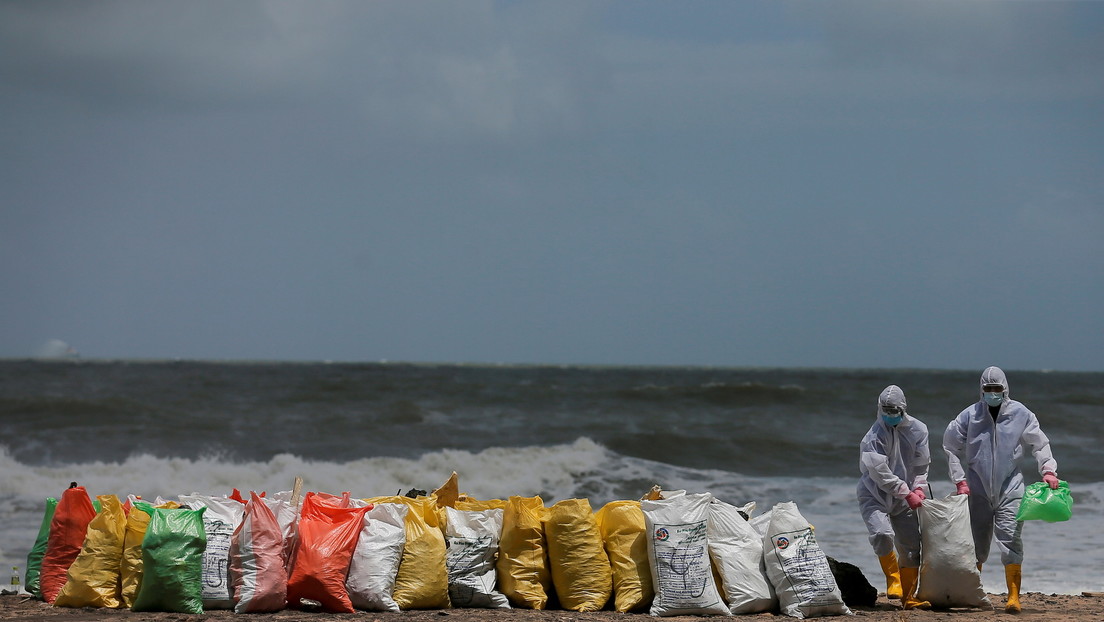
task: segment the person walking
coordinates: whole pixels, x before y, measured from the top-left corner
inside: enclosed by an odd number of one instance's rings
[[[930,602],[915,599],[920,561],[920,536],[916,510],[926,498],[921,488],[926,485],[930,459],[927,428],[924,423],[908,414],[905,395],[897,385],[889,385],[879,395],[876,419],[860,443],[860,478],[856,491],[861,514],[867,527],[870,542],[886,577],[888,599],[901,599],[904,609],[930,608]]]
[[[1052,455],[1049,439],[1043,432],[1035,414],[1023,404],[1010,398],[1007,377],[1000,368],[991,365],[981,373],[979,401],[962,411],[947,427],[943,440],[951,480],[956,484],[956,493],[969,495],[970,520],[978,568],[987,560],[994,533],[1005,570],[1008,593],[1005,612],[1020,613],[1021,567],[1024,555],[1021,534],[1023,523],[1015,518],[1024,490],[1024,479],[1018,464],[1026,446],[1036,462],[1042,479],[1053,489],[1058,488],[1057,464]]]

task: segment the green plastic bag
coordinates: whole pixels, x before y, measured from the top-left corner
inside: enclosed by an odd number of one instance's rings
[[[206,534],[202,519],[206,507],[195,510],[180,508],[156,508],[146,503],[138,503],[134,505],[151,516],[142,544],[143,575],[132,607],[132,611],[157,611],[202,614],[202,566],[206,543]]]
[[[57,499],[49,496],[45,501],[45,514],[35,541],[27,557],[25,581],[25,590],[36,598],[42,600],[40,585],[40,573],[42,560],[46,551],[51,522],[58,503]]]
[[[1058,489],[1053,489],[1045,482],[1036,482],[1026,487],[1016,516],[1016,520],[1042,520],[1048,522],[1059,522],[1069,520],[1072,514],[1073,499],[1067,482],[1060,479]]]

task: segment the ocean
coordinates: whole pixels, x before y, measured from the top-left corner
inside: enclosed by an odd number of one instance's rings
[[[760,513],[783,501],[796,501],[829,556],[858,565],[875,586],[885,589],[855,501],[859,441],[874,420],[878,393],[890,383],[904,388],[912,415],[928,424],[933,450],[930,478],[935,496],[953,493],[941,447],[942,431],[956,414],[978,398],[979,370],[686,368],[291,362],[104,361],[78,360],[0,360],[0,564],[22,568],[41,521],[45,496],[58,496],[74,480],[91,493],[173,498],[185,493],[228,494],[233,490],[289,490],[296,476],[303,477],[306,489],[366,497],[438,487],[456,470],[463,491],[481,499],[538,494],[548,503],[585,496],[596,510],[613,499],[638,498],[656,484],[670,490],[706,491],[737,506],[754,500]],[[1024,590],[1056,594],[1104,590],[1104,549],[1091,544],[1104,523],[1104,374],[1007,370],[1012,395],[1034,411],[1051,440],[1061,477],[1069,482],[1075,498],[1073,519],[1063,523],[1028,522],[1025,526]],[[989,592],[1006,591],[995,545],[982,579]],[[1028,482],[1039,479],[1029,458],[1024,469]]]

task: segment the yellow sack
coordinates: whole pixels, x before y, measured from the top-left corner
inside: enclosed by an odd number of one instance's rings
[[[543,520],[549,513],[539,496],[527,498],[518,496],[511,496],[504,507],[503,526],[499,544],[499,555],[496,565],[496,573],[498,588],[515,607],[541,610],[546,608],[552,587],[551,578],[547,559]]]
[[[401,503],[409,508],[405,521],[406,540],[402,556],[395,580],[393,599],[401,610],[450,608],[445,538],[441,529],[434,500],[426,497],[412,498],[400,496],[366,498],[369,503]]]
[[[454,470],[449,478],[442,486],[430,493],[430,496],[435,502],[438,507],[455,507],[456,502],[462,494],[459,492],[458,475]]]
[[[447,507],[465,511],[481,511],[489,509],[505,509],[506,501],[497,499],[487,500],[480,500],[459,491],[458,473],[453,471],[447,481],[428,496],[433,499],[438,509],[439,520],[444,524],[444,515],[443,508]]]
[[[455,509],[465,511],[481,511],[491,509],[501,509],[505,510],[507,506],[507,501],[499,499],[481,500],[476,499],[465,494],[461,494],[459,498],[452,507]]]
[[[142,544],[150,519],[150,515],[134,506],[127,517],[123,545],[121,568],[121,595],[124,607],[129,608],[133,605],[141,579],[143,566],[142,555]],[[178,508],[179,504],[172,501],[168,501],[154,507],[161,508]]]
[[[119,591],[119,584],[126,517],[119,499],[114,495],[101,495],[97,497],[101,509],[89,524],[80,552],[68,570],[68,578],[55,600],[54,605],[64,607],[91,607],[120,608],[122,603]]]
[[[615,610],[619,612],[635,611],[649,607],[654,597],[654,591],[649,563],[645,519],[638,500],[621,500],[608,503],[596,513],[596,520],[612,569]]]
[[[588,499],[568,499],[557,503],[550,508],[548,517],[544,523],[553,583],[562,608],[582,612],[600,611],[609,600],[612,590],[612,570]]]

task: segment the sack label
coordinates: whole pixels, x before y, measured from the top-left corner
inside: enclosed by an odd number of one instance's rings
[[[835,581],[825,555],[816,542],[812,529],[807,528],[803,530],[773,536],[776,554],[789,583],[802,607],[836,604],[837,600],[832,593]]]
[[[670,609],[704,608],[717,604],[716,590],[706,590],[711,581],[711,570],[706,533],[707,522],[703,520],[695,523],[671,525],[656,525],[653,531],[653,541],[659,591],[664,607]]]
[[[230,548],[234,527],[226,522],[217,519],[211,520],[204,519],[207,542],[203,557],[202,574],[202,599],[207,600],[230,600],[229,571]]]

